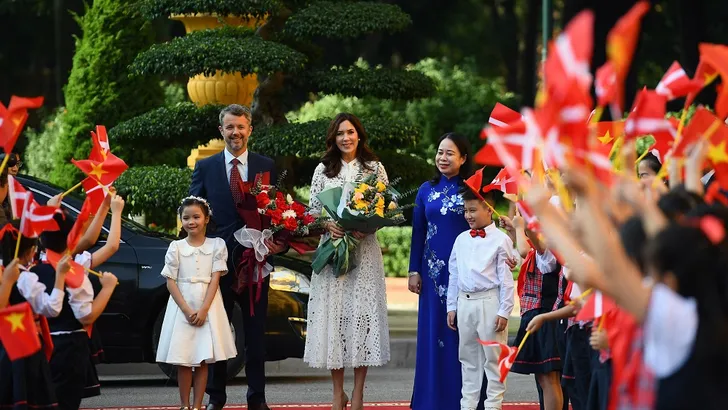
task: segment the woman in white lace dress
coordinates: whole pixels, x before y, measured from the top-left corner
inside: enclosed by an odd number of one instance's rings
[[[352,232],[353,236],[361,240],[353,252],[355,268],[338,278],[334,277],[331,266],[313,274],[308,309],[308,330],[305,348],[304,361],[314,368],[326,368],[331,370],[334,391],[333,410],[345,409],[349,399],[344,390],[344,368],[354,368],[355,384],[352,396],[352,409],[359,410],[363,409],[363,392],[368,366],[381,366],[390,360],[389,334],[383,262],[380,246],[375,235]],[[332,122],[328,130],[326,140],[327,151],[316,169],[312,180],[310,205],[313,213],[321,214],[322,204],[315,198],[322,190],[356,180],[358,176],[376,173],[385,183],[387,179],[386,172],[366,143],[366,134],[359,120],[354,115],[341,113]],[[342,237],[345,233],[334,221],[327,223],[327,236]]]

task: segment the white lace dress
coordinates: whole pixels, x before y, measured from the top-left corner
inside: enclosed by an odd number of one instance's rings
[[[228,318],[224,309],[221,293],[218,287],[211,305],[205,323],[200,327],[189,324],[184,314],[170,295],[159,339],[156,361],[171,364],[189,367],[199,366],[200,362],[212,363],[233,358],[237,355],[235,343]],[[227,273],[227,246],[222,238],[206,238],[205,242],[199,247],[192,246],[184,239],[171,242],[165,258],[165,265],[160,275],[176,281],[181,294],[191,309],[196,311],[202,306],[213,271]]]
[[[338,278],[334,277],[330,266],[325,267],[322,272],[313,274],[308,307],[308,321],[304,360],[310,367],[333,369],[383,365],[390,360],[389,332],[384,272],[381,248],[374,234],[360,241],[353,254],[356,268]],[[346,182],[354,181],[363,167],[356,160],[348,164],[344,163],[341,172],[335,178],[328,178],[324,173],[324,165],[320,163],[313,174],[310,204],[313,213],[321,213],[322,205],[316,198],[317,194],[326,188],[341,186]],[[372,167],[383,181],[387,181],[387,175],[380,163],[371,163]]]

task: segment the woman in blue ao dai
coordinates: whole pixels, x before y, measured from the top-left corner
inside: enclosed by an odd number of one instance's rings
[[[416,364],[411,409],[419,410],[459,409],[461,393],[461,369],[458,357],[458,334],[447,327],[446,303],[449,273],[448,262],[455,238],[469,227],[463,216],[464,208],[459,189],[471,171],[471,159],[469,143],[465,137],[449,132],[440,139],[436,156],[437,174],[433,179],[422,184],[418,191],[413,216],[413,225],[409,272],[409,290],[419,294]]]

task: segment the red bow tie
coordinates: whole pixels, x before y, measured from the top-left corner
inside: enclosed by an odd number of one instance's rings
[[[472,229],[474,230],[470,230],[470,233],[471,237],[475,238],[477,236],[484,238],[486,235],[485,229],[476,229],[478,230]]]

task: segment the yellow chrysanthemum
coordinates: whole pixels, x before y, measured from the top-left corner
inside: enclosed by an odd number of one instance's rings
[[[384,210],[383,206],[382,208],[377,207],[374,213],[380,217],[384,217]]]
[[[367,202],[362,200],[359,200],[355,201],[355,209],[360,210],[366,210],[368,206]]]
[[[385,191],[387,187],[386,186],[385,184],[380,181],[378,181],[376,185],[377,191],[380,192],[380,193]]]
[[[397,208],[398,206],[396,202],[392,201],[391,203],[390,201],[388,208],[389,210],[393,210]]]

